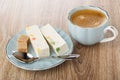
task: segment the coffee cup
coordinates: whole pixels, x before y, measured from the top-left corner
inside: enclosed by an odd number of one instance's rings
[[[71,35],[75,40],[84,45],[92,45],[97,43],[101,43],[108,42],[113,40],[117,37],[118,33],[117,29],[113,26],[110,26],[109,24],[109,20],[110,22],[108,12],[104,10],[101,8],[94,6],[81,6],[76,8],[75,8],[70,11],[68,15],[68,27],[69,31],[71,34]],[[111,31],[113,35],[112,37],[105,37],[105,34],[109,31]]]

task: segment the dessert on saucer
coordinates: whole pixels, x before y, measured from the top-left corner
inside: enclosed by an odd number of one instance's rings
[[[6,52],[7,58],[11,63],[17,67],[27,70],[34,70],[32,71],[44,70],[52,68],[59,65],[65,61],[64,59],[56,58],[45,58],[41,59],[29,64],[20,62],[21,61],[16,60],[14,56],[12,58],[13,52],[11,51],[16,51],[16,50],[21,53],[25,53],[23,54],[25,55],[29,53],[34,57],[47,57],[55,56],[68,55],[72,53],[73,49],[73,44],[71,39],[69,35],[62,30],[61,29],[52,27],[50,24],[46,24],[48,25],[42,26],[35,25],[29,26],[27,27],[16,34],[9,40],[6,46]]]
[[[30,41],[35,52],[37,57],[46,57],[50,56],[50,51],[51,47],[50,49],[51,46],[53,50],[57,55],[64,55],[64,53],[65,53],[69,50],[68,46],[66,42],[56,31],[50,24],[48,24],[40,28],[39,27],[38,25],[34,25],[32,26],[26,27],[26,35],[23,35],[23,34],[18,37],[17,44],[17,48],[18,52],[22,52],[27,53],[28,51],[28,47],[27,49],[29,42],[29,38],[30,40]]]

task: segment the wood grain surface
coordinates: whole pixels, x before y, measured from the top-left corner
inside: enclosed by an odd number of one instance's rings
[[[42,25],[49,23],[54,26],[62,29],[69,34],[67,23],[67,16],[69,11],[73,8],[83,5],[91,5],[98,6],[108,11],[109,14],[111,18],[110,25],[115,25],[119,32],[120,26],[120,0],[0,0],[0,80],[120,80],[120,34],[117,38],[117,39],[111,42],[101,44],[97,44],[92,46],[84,46],[78,43],[74,40],[73,39],[74,45],[74,49],[73,53],[76,53],[81,55],[79,59],[71,61],[67,61],[60,65],[54,68],[48,70],[42,71],[29,71],[23,70],[14,66],[6,59],[5,48],[8,40],[15,34],[23,29],[27,26],[35,24]]]

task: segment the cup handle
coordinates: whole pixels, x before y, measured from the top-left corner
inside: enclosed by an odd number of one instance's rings
[[[101,43],[108,42],[114,40],[118,35],[118,30],[113,26],[108,26],[108,27],[104,29],[104,33],[107,33],[107,31],[111,31],[113,35],[114,36],[107,38],[105,38],[99,42]]]

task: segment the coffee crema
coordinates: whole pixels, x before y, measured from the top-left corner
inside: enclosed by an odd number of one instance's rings
[[[73,24],[75,24],[84,28],[89,28],[96,27],[100,25],[104,22],[105,22],[106,18],[106,17],[102,12],[95,10],[87,9],[83,9],[85,10],[81,10],[77,11],[71,15],[70,21],[71,20]]]

